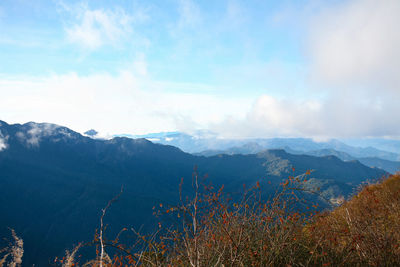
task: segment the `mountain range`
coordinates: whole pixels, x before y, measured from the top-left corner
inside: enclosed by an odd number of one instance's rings
[[[216,135],[205,131],[201,131],[191,135],[178,132],[173,132],[155,133],[144,135],[125,135],[123,136],[145,138],[157,143],[171,145],[178,147],[184,151],[197,155],[210,156],[221,154],[226,154],[230,155],[237,154],[255,154],[267,149],[283,149],[289,153],[294,154],[298,154],[320,156],[326,156],[333,155],[345,161],[352,160],[358,160],[362,163],[370,167],[378,167],[390,173],[395,173],[400,170],[400,140],[374,139],[349,139],[342,141],[334,139],[323,142],[317,142],[308,138],[279,138],[257,139],[221,139]],[[359,146],[353,146],[348,144],[353,144]]]
[[[144,138],[115,137],[109,140],[96,139],[82,135],[66,127],[45,123],[8,124],[0,120],[0,236],[6,236],[9,227],[13,228],[24,240],[25,247],[24,262],[27,266],[48,266],[56,256],[62,256],[66,250],[79,242],[92,240],[95,229],[99,227],[99,220],[102,208],[123,188],[123,192],[118,201],[112,205],[105,218],[106,223],[110,225],[106,233],[111,239],[122,227],[150,230],[157,223],[152,215],[153,207],[160,204],[173,205],[179,200],[179,187],[183,177],[182,193],[187,195],[192,193],[192,175],[194,167],[198,167],[200,177],[206,177],[205,183],[210,183],[218,188],[224,184],[226,192],[233,195],[243,193],[243,184],[248,188],[260,181],[265,197],[271,195],[283,180],[290,175],[300,175],[312,169],[307,186],[312,189],[319,187],[323,198],[317,200],[321,202],[341,196],[348,197],[364,180],[381,178],[388,173],[380,169],[368,167],[356,160],[344,161],[333,155],[318,157],[309,155],[291,154],[282,149],[270,149],[247,155],[242,154],[205,156],[189,154],[174,146],[154,143]]]

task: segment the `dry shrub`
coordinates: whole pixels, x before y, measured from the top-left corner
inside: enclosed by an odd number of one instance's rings
[[[21,266],[22,262],[23,252],[24,254],[23,245],[23,240],[17,236],[14,230],[15,229],[10,229],[12,237],[12,241],[10,241],[8,246],[0,250],[0,255],[2,255],[0,261],[0,267],[1,267],[5,264],[10,267],[14,267]]]
[[[316,263],[324,262],[329,263],[335,266],[339,265],[344,266],[400,266],[400,175],[396,174],[384,180],[380,183],[366,186],[356,195],[353,198],[331,212],[328,212],[316,218],[314,223],[306,227],[306,234],[314,244],[314,250],[315,256],[312,260]]]
[[[66,251],[66,255],[61,261],[62,267],[72,267],[76,265],[75,259],[76,255],[76,254],[82,245],[83,244],[78,244],[80,245],[75,246],[72,251]]]
[[[141,236],[148,245],[134,263],[141,266],[310,266],[400,266],[400,175],[393,176],[379,183],[366,186],[353,198],[331,212],[327,211],[321,214],[314,212],[301,213],[295,207],[303,200],[297,196],[309,172],[304,176],[290,177],[282,183],[282,188],[270,201],[263,201],[259,184],[247,192],[239,203],[233,203],[225,198],[222,190],[200,193],[196,173],[194,179],[195,194],[190,200],[182,201],[180,206],[167,208],[164,212],[181,219],[181,227],[165,229],[166,233],[158,235],[158,239],[152,236],[151,240]],[[124,261],[122,256],[119,261],[121,267]]]
[[[145,251],[140,254],[140,258],[136,255],[136,264],[143,266],[279,266],[295,265],[299,262],[305,262],[309,257],[309,251],[303,236],[302,229],[314,212],[300,213],[298,203],[302,201],[298,196],[309,173],[304,174],[296,177],[291,176],[282,182],[280,189],[273,198],[263,201],[260,183],[258,183],[244,194],[240,201],[234,202],[224,196],[223,187],[218,190],[208,187],[204,190],[200,190],[197,172],[193,177],[194,195],[190,198],[184,198],[181,193],[181,202],[179,206],[166,208],[162,213],[167,213],[177,218],[180,224],[160,232],[158,238],[139,236],[147,245]],[[121,263],[124,259],[118,258]]]
[[[185,197],[181,194],[179,206],[166,207],[161,204],[157,214],[170,215],[180,223],[173,226],[165,227],[160,222],[158,231],[150,235],[144,235],[132,229],[137,238],[128,245],[121,244],[119,238],[121,234],[130,231],[125,228],[110,242],[103,237],[103,218],[107,209],[116,198],[111,201],[103,211],[101,219],[101,227],[96,233],[94,240],[83,246],[92,245],[96,246],[96,257],[82,266],[191,266],[195,267],[206,266],[400,266],[400,174],[394,175],[378,183],[366,186],[354,197],[333,210],[320,214],[316,212],[317,207],[304,202],[300,195],[303,190],[303,185],[310,173],[308,170],[306,174],[295,177],[291,176],[281,183],[281,188],[270,200],[264,200],[260,184],[246,191],[240,201],[235,202],[226,197],[222,188],[215,190],[211,187],[201,188],[196,171],[193,177],[193,195]],[[21,266],[23,251],[23,241],[11,230],[14,241],[9,247],[0,251],[0,265]],[[75,257],[80,245],[58,262],[63,266],[77,266]],[[108,255],[105,249],[114,251]]]

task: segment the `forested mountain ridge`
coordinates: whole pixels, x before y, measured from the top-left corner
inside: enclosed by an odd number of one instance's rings
[[[0,163],[0,215],[0,236],[8,231],[7,227],[13,227],[24,240],[26,253],[24,257],[24,264],[46,265],[52,257],[63,254],[65,249],[81,241],[91,240],[99,219],[100,211],[113,196],[123,187],[123,194],[107,216],[107,221],[111,226],[108,233],[114,233],[126,226],[141,227],[151,227],[154,223],[152,215],[152,207],[161,203],[173,203],[178,200],[179,182],[184,178],[183,190],[189,192],[191,188],[191,179],[194,166],[198,166],[201,175],[208,174],[207,182],[218,186],[225,185],[225,190],[230,193],[242,192],[244,183],[249,187],[260,181],[265,187],[266,195],[270,191],[289,175],[298,175],[312,168],[309,187],[320,187],[326,198],[349,195],[358,184],[365,180],[378,178],[386,174],[382,170],[369,168],[358,162],[344,162],[336,157],[318,157],[289,154],[282,150],[270,150],[251,155],[219,155],[211,157],[197,156],[186,153],[175,147],[153,143],[145,139],[135,139],[120,137],[109,140],[98,140],[86,137],[65,127],[46,123],[8,124],[0,121],[1,140]]]

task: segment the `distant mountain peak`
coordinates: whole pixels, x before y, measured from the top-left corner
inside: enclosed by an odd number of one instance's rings
[[[127,137],[115,137],[108,142],[112,143],[129,144],[135,144],[148,145],[153,144],[152,142],[144,138],[137,138],[135,139]]]
[[[83,133],[86,135],[92,137],[94,137],[98,135],[98,132],[96,130],[92,129],[89,130]]]
[[[80,134],[66,127],[61,126],[56,124],[48,123],[43,123],[29,122],[22,124],[8,124],[2,121],[0,122],[1,142],[4,150],[5,139],[9,143],[17,144],[21,144],[31,148],[38,147],[43,140],[46,140],[51,142],[55,142],[71,140],[75,140],[79,138]]]

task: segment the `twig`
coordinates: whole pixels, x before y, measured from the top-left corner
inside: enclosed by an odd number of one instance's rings
[[[111,205],[113,203],[120,197],[123,191],[123,187],[121,185],[121,188],[120,193],[110,200],[104,209],[102,209],[102,215],[100,219],[100,230],[99,237],[101,249],[100,257],[99,262],[99,266],[102,267],[103,267],[103,259],[105,251],[104,249],[103,234],[103,219],[105,215],[107,210]]]

